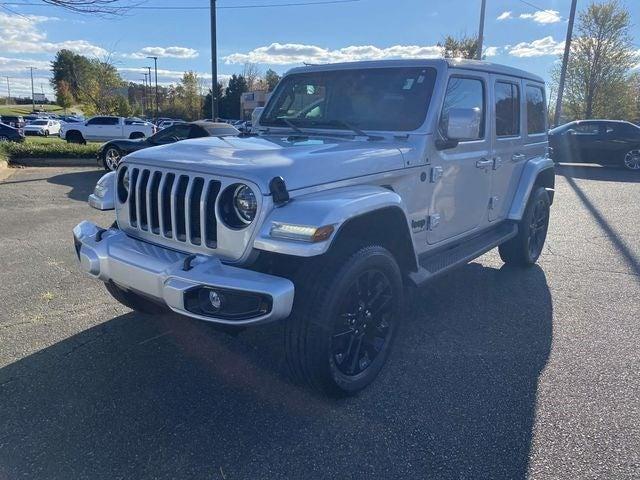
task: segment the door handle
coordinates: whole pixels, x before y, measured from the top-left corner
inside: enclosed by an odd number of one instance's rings
[[[512,157],[512,161],[515,162],[521,161],[526,159],[526,155],[524,154],[513,154]]]
[[[476,162],[476,168],[481,168],[481,169],[493,167],[493,160],[482,159],[477,161]]]

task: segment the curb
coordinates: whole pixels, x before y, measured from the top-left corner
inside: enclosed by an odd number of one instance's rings
[[[18,158],[11,160],[11,165],[26,167],[94,167],[98,169],[102,169],[102,165],[98,165],[96,158]]]
[[[14,173],[15,173],[15,169],[10,168],[8,162],[5,160],[0,160],[0,181],[4,180],[10,176]]]

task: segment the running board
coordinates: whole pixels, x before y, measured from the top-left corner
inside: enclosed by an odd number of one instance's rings
[[[507,221],[496,226],[460,243],[455,244],[438,249],[432,252],[427,252],[419,257],[419,268],[417,272],[410,273],[409,277],[415,285],[420,285],[460,265],[465,264],[478,257],[517,235],[518,228],[516,223]]]

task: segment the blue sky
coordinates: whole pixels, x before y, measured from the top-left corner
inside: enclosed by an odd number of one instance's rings
[[[433,56],[439,54],[435,44],[447,34],[476,33],[481,0],[362,0],[336,4],[263,8],[224,8],[237,6],[313,2],[322,0],[218,0],[218,61],[220,78],[242,71],[244,61],[257,63],[262,71],[271,68],[281,73],[305,61],[312,63],[358,59]],[[6,76],[10,77],[13,95],[30,93],[27,66],[36,66],[36,90],[49,92],[47,66],[57,49],[65,47],[90,56],[104,56],[108,51],[125,79],[141,81],[144,67],[151,64],[145,54],[159,55],[159,81],[164,84],[175,82],[184,70],[194,70],[210,81],[210,58],[209,13],[207,9],[196,10],[136,9],[122,15],[102,17],[72,13],[60,8],[42,5],[40,0],[0,0],[0,95],[6,95]],[[570,0],[487,0],[485,43],[490,60],[530,70],[546,78],[563,46]],[[209,0],[148,0],[140,4],[145,7],[207,7]],[[623,0],[635,25],[640,24],[640,0]],[[578,10],[585,8],[591,0],[578,0]],[[634,40],[640,45],[640,35]]]

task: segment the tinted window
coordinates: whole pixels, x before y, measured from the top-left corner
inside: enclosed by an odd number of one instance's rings
[[[440,127],[442,132],[446,132],[449,113],[451,109],[461,108],[468,109],[479,109],[482,113],[482,119],[480,129],[480,133],[478,139],[484,138],[485,122],[485,113],[484,90],[483,82],[478,79],[451,77],[448,84],[440,120]]]
[[[520,111],[519,90],[518,86],[512,83],[502,82],[496,82],[495,87],[495,95],[496,103],[495,107],[496,113],[496,136],[517,136],[520,132]]]
[[[153,140],[158,143],[169,143],[189,138],[190,133],[191,129],[191,125],[187,124],[178,124],[162,130],[153,136]]]
[[[103,125],[103,117],[94,117],[87,122],[87,125]]]
[[[527,86],[526,91],[527,117],[527,128],[528,134],[544,133],[546,130],[546,117],[544,92],[541,87]]]
[[[589,123],[580,123],[573,127],[574,131],[581,134],[598,134],[600,129],[600,124],[591,122]]]
[[[399,68],[350,69],[293,74],[286,76],[281,82],[261,117],[260,124],[267,126],[281,126],[286,127],[294,124],[299,127],[349,129],[344,123],[357,128],[373,130],[408,131],[418,128],[424,121],[430,101],[436,74],[433,68]]]

